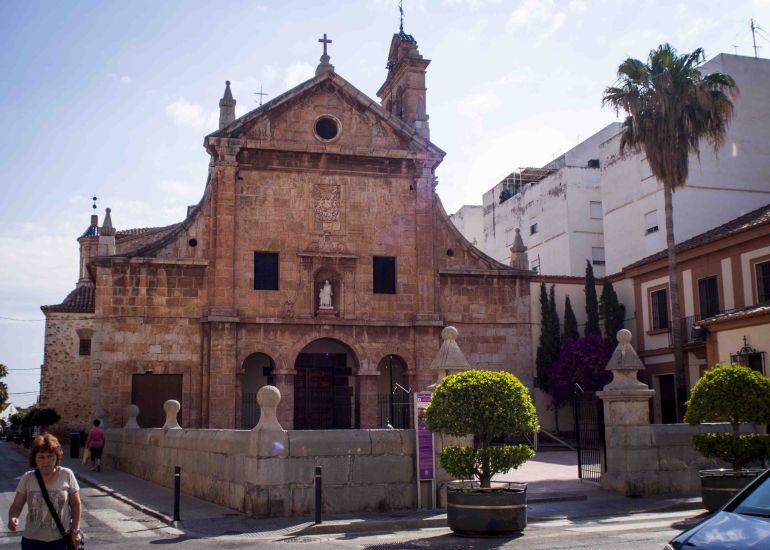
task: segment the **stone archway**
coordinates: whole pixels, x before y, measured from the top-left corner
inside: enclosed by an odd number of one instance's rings
[[[263,353],[253,353],[244,360],[241,373],[242,377],[240,382],[241,390],[241,429],[251,429],[258,423],[260,410],[256,398],[258,390],[265,385],[274,385],[274,379],[275,363],[271,357]]]
[[[354,373],[358,371],[358,359],[351,348],[338,340],[327,338],[322,338],[313,341],[306,345],[297,356],[295,363],[294,392],[294,429],[348,429],[358,426],[357,422]]]

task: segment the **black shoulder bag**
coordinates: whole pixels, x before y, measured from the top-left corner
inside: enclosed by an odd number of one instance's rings
[[[50,497],[39,469],[35,469],[35,476],[39,485],[41,492],[50,513],[62,537],[62,539],[65,543],[68,550],[77,550],[77,549],[71,538],[71,533],[69,533],[65,530],[58,513],[56,512],[50,499]]]

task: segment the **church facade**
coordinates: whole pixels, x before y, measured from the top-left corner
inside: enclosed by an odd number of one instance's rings
[[[373,101],[336,73],[325,50],[315,76],[236,120],[229,82],[220,103],[220,129],[204,138],[211,161],[203,197],[182,222],[161,228],[116,231],[109,209],[101,227],[96,217],[80,239],[81,273],[76,288],[61,304],[42,307],[47,319],[40,403],[60,411],[62,431],[85,426],[95,416],[112,426],[122,425],[128,403],[140,406],[139,424],[146,427],[162,424],[162,402],[172,397],[181,401],[180,423],[185,427],[250,429],[257,422],[256,391],[269,382],[282,391],[278,418],[286,429],[409,427],[400,407],[412,391],[423,390],[437,379],[430,365],[440,345],[441,328],[451,324],[459,330],[458,342],[472,366],[510,371],[532,387],[529,271],[502,265],[470,245],[451,224],[435,191],[435,171],[445,154],[429,140],[425,79],[428,60],[421,56],[414,38],[400,31],[392,39],[385,82]]]

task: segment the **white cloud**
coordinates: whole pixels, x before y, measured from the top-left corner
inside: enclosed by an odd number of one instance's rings
[[[195,182],[176,180],[162,180],[158,185],[159,188],[164,194],[172,196],[174,198],[183,199],[189,201],[197,201],[202,190],[199,182]]]
[[[218,115],[215,111],[207,111],[200,105],[184,98],[180,98],[166,105],[165,112],[175,125],[195,129],[208,129],[217,127]]]
[[[127,75],[122,75],[119,80],[123,84],[130,84],[132,81],[131,77]]]
[[[277,71],[273,65],[266,65],[262,70],[262,75],[263,79],[267,82],[271,82],[275,79],[277,75]]]
[[[523,30],[543,36],[548,36],[562,27],[569,15],[574,16],[585,12],[586,6],[584,0],[571,0],[566,7],[558,8],[555,0],[524,0],[519,7],[512,12],[507,23],[508,32]]]
[[[284,80],[284,86],[287,90],[312,77],[314,73],[314,67],[307,63],[302,62],[298,62],[290,65],[286,70]]]

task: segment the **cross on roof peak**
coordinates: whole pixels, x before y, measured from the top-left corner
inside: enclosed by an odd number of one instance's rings
[[[330,58],[327,52],[327,44],[332,43],[332,40],[327,38],[327,34],[324,32],[323,38],[319,38],[317,41],[323,44],[323,53],[320,59],[320,63],[316,70],[316,76],[317,76],[325,72],[333,71],[334,67],[329,62]]]
[[[333,43],[331,39],[327,39],[327,35],[328,34],[324,33],[323,38],[319,38],[318,41],[319,43],[323,43],[323,56],[327,56],[328,58],[327,49],[327,44]]]

